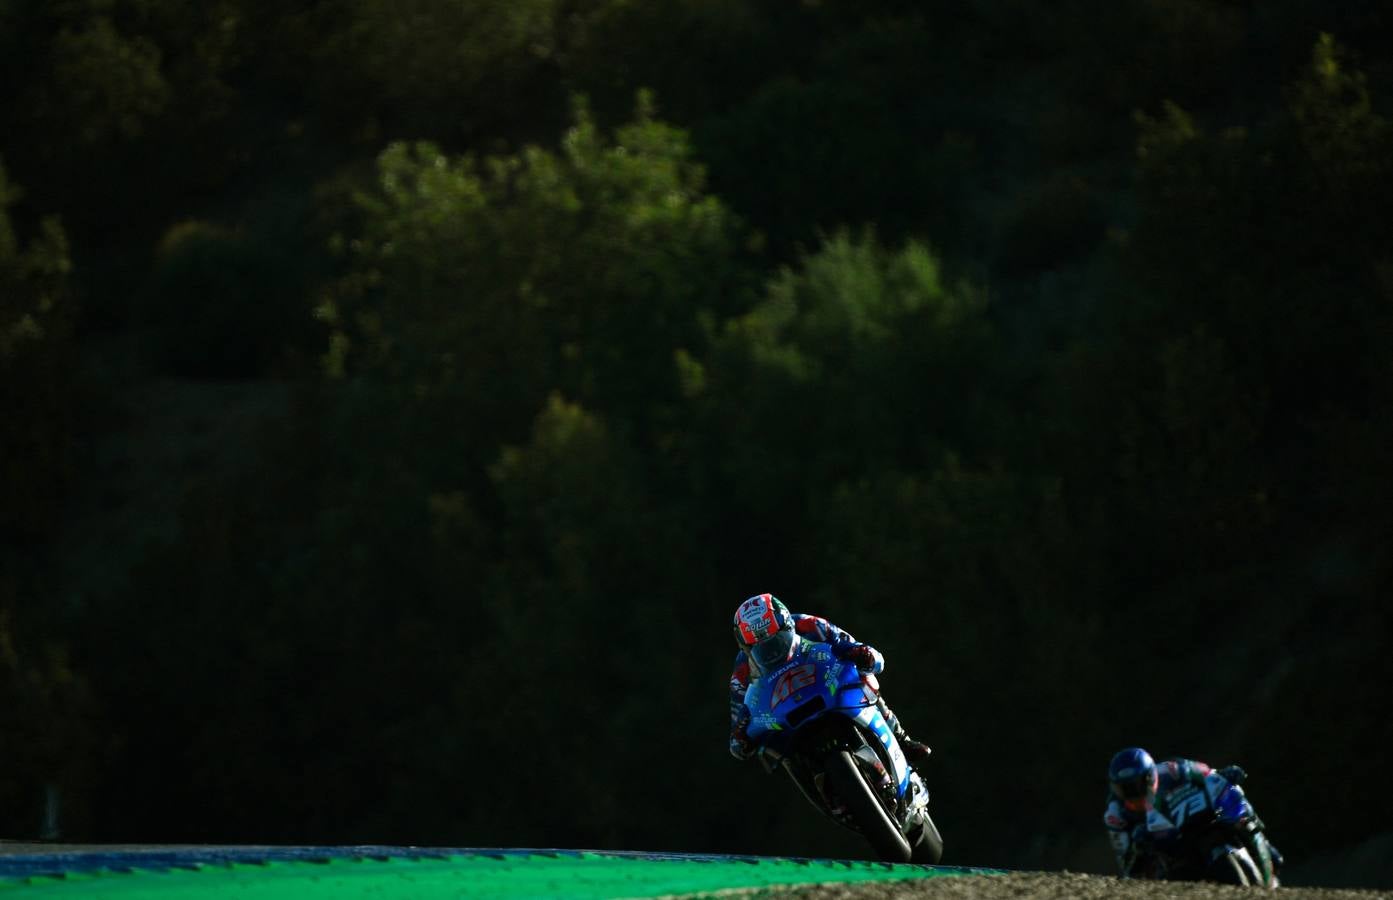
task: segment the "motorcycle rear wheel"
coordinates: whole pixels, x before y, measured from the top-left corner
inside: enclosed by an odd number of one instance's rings
[[[894,863],[911,862],[912,853],[908,842],[865,779],[859,767],[849,752],[840,751],[828,757],[825,769],[826,776],[835,794],[846,806],[853,820],[882,861]]]

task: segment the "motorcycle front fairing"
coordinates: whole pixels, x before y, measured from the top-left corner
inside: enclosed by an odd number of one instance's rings
[[[1237,844],[1246,850],[1265,883],[1276,887],[1277,881],[1270,849],[1260,821],[1241,786],[1224,780],[1214,801],[1214,807],[1218,820],[1231,825]]]
[[[888,732],[875,706],[876,700],[873,690],[868,690],[855,666],[836,659],[830,645],[803,640],[798,643],[787,661],[757,676],[746,691],[744,702],[752,716],[747,730],[751,739],[781,752],[788,751],[794,733],[808,723],[830,712],[840,714],[864,724],[878,721],[881,728]],[[880,737],[880,730],[868,725]]]
[[[1216,816],[1223,822],[1238,823],[1253,817],[1252,810],[1241,787],[1220,779],[1221,784],[1212,784],[1210,779],[1218,776],[1212,776],[1205,781],[1211,791]]]
[[[1247,836],[1252,829],[1255,816],[1242,788],[1226,780],[1216,772],[1210,772],[1205,779],[1205,788],[1210,800],[1215,823],[1228,827],[1231,840],[1211,850],[1211,859],[1215,859],[1235,848],[1248,846]]]

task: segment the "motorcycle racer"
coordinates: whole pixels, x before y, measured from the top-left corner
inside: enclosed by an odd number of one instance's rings
[[[772,594],[765,593],[746,598],[734,615],[734,633],[738,649],[730,681],[731,726],[729,748],[735,759],[743,760],[752,757],[758,748],[747,734],[750,712],[743,702],[751,679],[791,658],[800,640],[830,644],[836,658],[851,662],[868,677],[880,673],[884,667],[884,657],[871,645],[856,641],[850,633],[819,616],[792,612]],[[882,698],[876,704],[911,765],[917,767],[928,760],[931,750],[928,746],[910,737]]]
[[[1247,776],[1241,767],[1233,765],[1215,769],[1198,760],[1175,758],[1156,762],[1144,748],[1132,747],[1117,752],[1111,759],[1108,770],[1110,792],[1104,822],[1122,877],[1156,879],[1166,877],[1166,856],[1161,852],[1167,841],[1175,838],[1194,798],[1203,796],[1210,808],[1215,804],[1219,795],[1231,786],[1238,790]],[[1281,869],[1282,857],[1270,840],[1266,842],[1275,869]],[[1194,791],[1180,791],[1187,785],[1194,787]]]

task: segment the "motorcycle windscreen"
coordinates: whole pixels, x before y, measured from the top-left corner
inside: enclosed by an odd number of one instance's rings
[[[748,652],[752,660],[760,671],[767,671],[787,661],[790,657],[797,641],[797,634],[790,628],[772,634],[755,644]]]

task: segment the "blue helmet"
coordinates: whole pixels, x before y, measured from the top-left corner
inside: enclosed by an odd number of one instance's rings
[[[1153,796],[1158,784],[1158,772],[1154,759],[1146,750],[1138,747],[1130,747],[1117,752],[1109,762],[1108,777],[1112,793],[1129,810],[1142,811]]]

